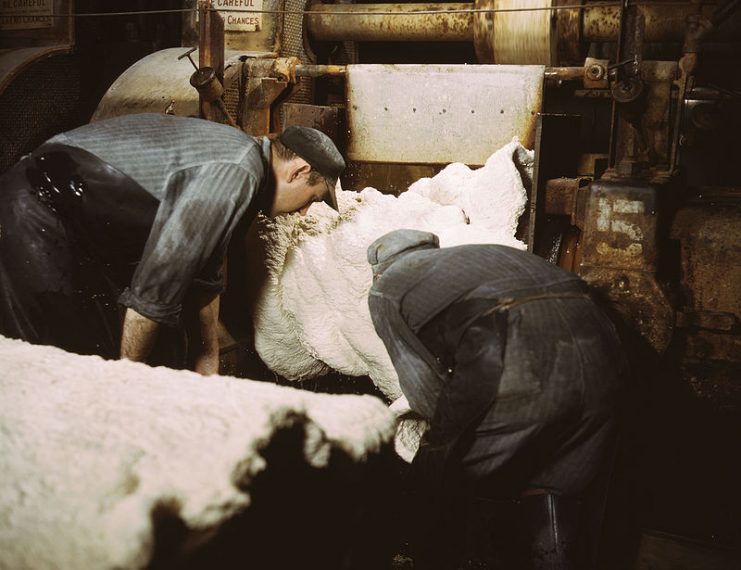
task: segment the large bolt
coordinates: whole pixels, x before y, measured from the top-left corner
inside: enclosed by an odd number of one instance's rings
[[[600,80],[604,77],[605,73],[605,68],[601,65],[596,63],[592,63],[586,70],[586,75],[589,80],[596,81]]]
[[[623,78],[612,84],[611,89],[611,93],[614,99],[619,103],[628,103],[634,101],[642,94],[643,88],[643,83],[638,77],[629,77],[627,78]]]

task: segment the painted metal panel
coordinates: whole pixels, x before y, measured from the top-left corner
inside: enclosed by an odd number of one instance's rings
[[[351,160],[367,162],[422,163],[427,164],[461,162],[471,165],[482,165],[491,154],[517,136],[525,147],[533,148],[536,119],[542,103],[544,66],[466,65],[350,65],[347,72],[347,105],[349,140],[347,155]]]
[[[121,115],[148,112],[165,112],[169,108],[175,115],[190,116],[198,116],[198,93],[189,83],[190,76],[193,72],[192,64],[186,59],[178,60],[178,56],[186,52],[188,48],[180,47],[161,50],[148,55],[135,63],[117,78],[101,100],[90,122]],[[193,58],[198,61],[196,52]]]
[[[163,49],[148,55],[135,63],[119,76],[104,95],[91,119],[91,122],[125,114],[152,112],[160,113],[165,112],[182,116],[199,116],[199,99],[197,91],[190,85],[189,80],[194,68],[187,58],[177,59],[189,49],[185,47]],[[242,65],[238,58],[243,55],[257,55],[252,52],[225,50],[225,75],[229,76],[229,67]],[[192,56],[195,61],[199,61],[199,53],[197,50]]]

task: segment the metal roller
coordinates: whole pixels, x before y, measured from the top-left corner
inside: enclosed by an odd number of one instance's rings
[[[376,42],[381,41],[472,41],[474,23],[471,13],[465,12],[473,5],[469,3],[394,4],[331,4],[313,3],[310,8],[311,14],[306,15],[308,29],[314,38],[322,40],[337,41],[351,40]],[[434,14],[419,14],[432,11],[441,12]]]
[[[565,65],[583,61],[585,43],[617,41],[620,27],[620,7],[611,2],[584,2],[580,0],[476,0],[471,3],[400,4],[336,4],[312,3],[305,17],[305,24],[312,38],[321,41],[465,41],[474,43],[478,59],[482,63]],[[643,40],[647,42],[680,42],[683,38],[689,16],[699,14],[710,19],[715,9],[714,5],[688,4],[681,5],[674,3],[637,5],[638,14],[643,24]],[[722,41],[732,39],[741,17],[741,11],[734,15],[734,23],[729,22],[714,39]],[[530,7],[532,11],[519,11]]]
[[[532,8],[537,10],[525,11],[483,11],[475,14],[474,35],[474,44],[478,60],[482,63],[556,65],[556,59],[552,46],[551,11],[542,9],[550,7],[552,0],[476,0],[474,4],[476,10],[494,10]]]

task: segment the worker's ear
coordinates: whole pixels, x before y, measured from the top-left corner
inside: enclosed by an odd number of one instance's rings
[[[304,175],[308,175],[311,170],[311,166],[304,160],[299,158],[293,161],[289,170],[288,175],[288,181],[289,183]]]

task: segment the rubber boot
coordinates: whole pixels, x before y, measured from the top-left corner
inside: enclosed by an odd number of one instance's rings
[[[587,556],[589,551],[583,523],[583,510],[580,500],[548,494],[522,497],[520,501],[520,522],[524,535],[528,537],[528,562],[527,567],[533,570],[587,570]]]
[[[583,515],[581,503],[578,499],[566,498],[548,494],[543,494],[508,500],[473,499],[468,512],[464,568],[487,570],[588,570],[588,544],[582,523]]]

